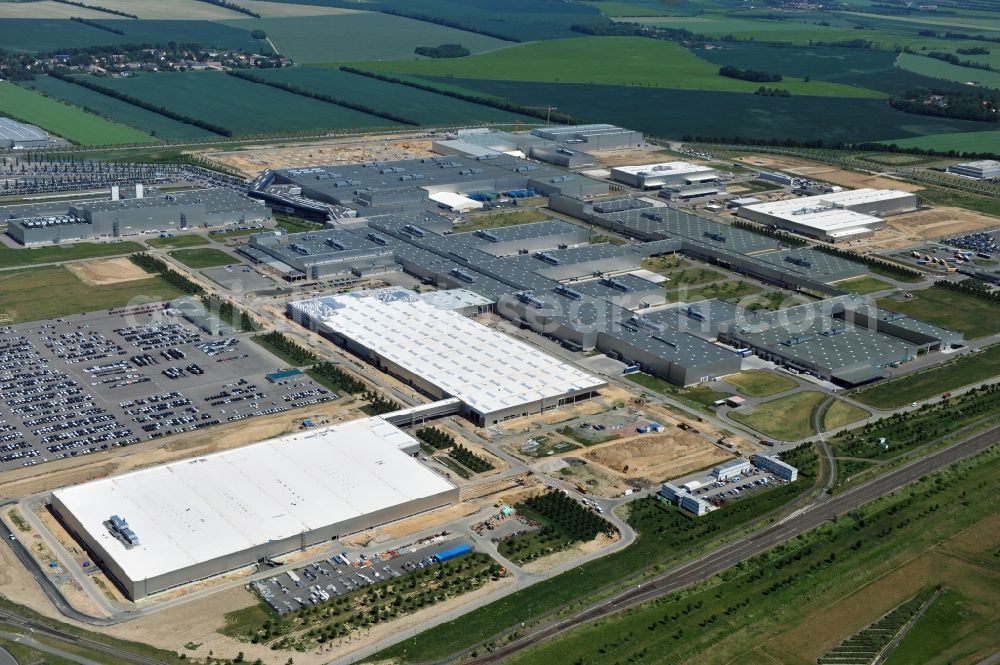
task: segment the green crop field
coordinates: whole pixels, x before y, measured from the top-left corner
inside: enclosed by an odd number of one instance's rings
[[[71,244],[55,245],[33,248],[10,248],[0,245],[0,268],[39,265],[43,264],[115,256],[143,251],[143,247],[139,244],[134,242],[122,242],[102,244],[81,242]]]
[[[1000,345],[993,345],[977,353],[963,356],[934,368],[911,374],[863,389],[853,395],[856,400],[880,409],[890,409],[900,407],[915,401],[921,401],[948,391],[1000,376]]]
[[[753,397],[766,397],[795,388],[798,383],[789,377],[780,374],[758,370],[747,370],[736,374],[724,377],[723,381],[734,386],[745,395]]]
[[[167,237],[150,238],[145,241],[147,245],[157,248],[171,248],[169,249],[199,246],[209,244],[209,241],[203,236],[195,234]]]
[[[866,275],[842,281],[836,283],[837,287],[857,293],[862,294],[866,294],[890,289],[894,288],[891,284],[882,280]]]
[[[948,588],[930,607],[903,639],[895,651],[884,661],[886,665],[909,665],[916,662],[925,665],[945,665],[956,662],[994,640],[998,624],[994,609],[984,603],[978,595]]]
[[[231,265],[239,263],[239,260],[227,253],[217,249],[211,248],[194,248],[190,249],[180,249],[169,253],[171,257],[191,268],[198,269]]]
[[[0,81],[0,115],[6,115],[41,127],[72,142],[84,145],[101,145],[149,143],[154,141],[153,137],[130,127],[105,119],[46,97],[36,92],[22,88],[8,82]]]
[[[323,16],[228,20],[225,24],[247,30],[263,29],[279,52],[300,63],[320,63],[346,61],[413,58],[416,46],[435,46],[445,43],[460,43],[474,53],[493,50],[510,44],[492,37],[402,17],[373,12],[354,13]]]
[[[740,136],[761,139],[793,139],[835,141],[880,141],[887,137],[926,136],[942,133],[983,131],[993,127],[985,123],[906,114],[892,109],[882,100],[794,95],[788,98],[767,97],[743,93],[646,87],[436,78],[428,82],[452,85],[542,108],[552,105],[582,121],[611,123],[638,129],[654,136],[680,138],[686,135],[706,137]]]
[[[658,377],[643,373],[634,373],[627,376],[628,380],[650,390],[670,397],[701,411],[714,414],[714,402],[731,396],[731,393],[718,391],[703,385],[698,385],[687,387],[683,387],[672,384]]]
[[[761,84],[719,76],[717,66],[699,58],[683,47],[672,42],[634,37],[586,37],[575,39],[530,43],[468,58],[360,63],[360,68],[386,72],[397,72],[424,76],[495,80],[513,80],[657,87],[715,91],[754,92]],[[787,78],[779,83],[767,85],[788,90],[794,95],[875,98],[883,97],[882,93],[858,87],[820,81],[805,82],[799,79]]]
[[[822,422],[823,430],[827,431],[839,428],[869,417],[870,413],[863,409],[852,404],[839,400],[835,400],[823,415]]]
[[[310,67],[296,67],[270,70],[259,70],[258,75],[267,79],[300,86],[319,93],[392,113],[430,125],[477,123],[508,123],[525,122],[538,123],[537,119],[397,84],[382,81],[330,68]]]
[[[812,415],[817,406],[824,400],[826,394],[816,391],[804,391],[781,398],[732,411],[727,415],[732,419],[748,426],[766,436],[783,441],[795,441],[807,438],[815,433],[812,423]]]
[[[44,94],[99,115],[130,126],[159,138],[168,139],[211,138],[214,134],[204,129],[180,122],[63,80],[48,76],[38,76],[34,80],[19,82],[23,87],[32,88]]]
[[[231,130],[235,135],[345,128],[383,127],[394,124],[385,119],[240,79],[219,72],[148,73],[125,79],[102,79],[101,84],[159,106],[182,110],[185,114]]]
[[[102,285],[87,285],[63,266],[47,266],[35,268],[0,272],[0,308],[12,316],[15,322],[40,320],[77,313],[110,309],[134,303],[157,302],[179,297],[182,293],[159,277]]]
[[[39,52],[101,45],[124,44],[165,44],[170,41],[181,43],[192,43],[223,48],[239,48],[256,53],[265,43],[251,38],[249,31],[209,21],[163,20],[134,20],[114,17],[110,15],[107,19],[101,18],[95,22],[123,31],[121,35],[66,19],[5,19],[0,22],[0,45],[7,51],[35,53]]]
[[[979,85],[995,89],[1000,89],[1000,72],[996,72],[958,66],[934,58],[904,53],[898,56],[897,62],[900,68],[935,79],[941,79],[963,84],[970,82],[975,82]]]
[[[940,288],[931,287],[926,289],[911,292],[914,297],[906,300],[899,300],[892,298],[880,299],[877,304],[883,309],[899,312],[941,327],[961,332],[971,339],[982,337],[1000,332],[1000,306],[968,295]]]
[[[609,17],[640,17],[682,15],[685,13],[676,5],[664,3],[637,2],[602,0],[596,1],[588,0],[588,5],[593,6]]]

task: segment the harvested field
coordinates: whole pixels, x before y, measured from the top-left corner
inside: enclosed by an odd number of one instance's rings
[[[0,19],[67,19],[73,17],[79,17],[93,20],[100,19],[106,19],[111,16],[106,13],[49,0],[41,0],[34,2],[0,2]]]
[[[621,166],[651,164],[675,160],[675,155],[658,150],[629,149],[627,150],[603,151],[595,154],[597,164],[607,167],[614,167]],[[699,160],[693,159],[685,159],[692,163],[704,163]]]
[[[999,219],[960,208],[937,207],[932,210],[922,211],[886,217],[889,227],[905,235],[912,240],[924,240],[976,232],[980,230],[1000,226]]]
[[[353,143],[337,142],[333,141],[291,146],[263,146],[245,150],[211,153],[203,153],[199,155],[221,164],[238,169],[252,177],[267,169],[328,165],[340,161],[350,163],[373,161],[390,161],[421,158],[431,156],[430,142],[425,140],[382,141],[380,137],[374,137],[368,141]]]
[[[666,478],[675,477],[713,464],[728,459],[729,455],[698,436],[678,429],[659,434],[643,435],[591,447],[581,456],[588,460],[604,466],[628,478],[641,478],[656,482]]]
[[[266,0],[239,0],[239,5],[260,14],[264,18],[298,17],[305,16],[332,15],[362,13],[361,10],[327,6],[304,4],[296,4],[285,2],[277,2]]]
[[[150,275],[127,258],[122,257],[112,259],[71,263],[66,264],[65,267],[84,283],[91,285],[104,285],[144,279],[148,279]]]
[[[843,186],[853,188],[889,188],[912,192],[921,190],[921,186],[888,177],[863,174],[808,160],[783,156],[755,154],[737,157],[734,161],[740,161],[752,166],[762,166]]]

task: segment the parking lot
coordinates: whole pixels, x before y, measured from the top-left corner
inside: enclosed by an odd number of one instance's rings
[[[88,313],[60,319],[0,327],[0,471],[66,457],[77,456],[241,419],[270,414],[327,401],[337,396],[303,375],[271,384],[264,376],[285,366],[243,334],[210,338],[180,317],[167,316],[155,306],[114,313]]]
[[[314,604],[325,602],[337,596],[348,594],[361,588],[403,576],[412,571],[436,565],[435,555],[470,542],[459,539],[440,542],[418,549],[404,548],[394,551],[397,556],[367,559],[360,554],[345,552],[312,564],[251,583],[252,589],[280,615]]]
[[[717,505],[723,502],[731,502],[746,498],[779,486],[787,482],[770,473],[755,467],[750,472],[726,481],[716,481],[695,490],[692,494]]]

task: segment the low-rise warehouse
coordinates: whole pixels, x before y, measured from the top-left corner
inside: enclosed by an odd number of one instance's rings
[[[717,181],[721,175],[719,171],[711,167],[679,161],[645,165],[615,167],[611,169],[611,178],[617,181],[639,189],[657,189],[670,186],[680,186],[699,185]]]
[[[772,456],[756,454],[751,458],[754,465],[777,476],[777,477],[789,482],[796,481],[798,474],[798,469]]]
[[[976,179],[991,179],[1000,177],[1000,161],[994,160],[981,160],[956,164],[948,167],[947,171],[954,174]]]
[[[48,133],[36,126],[19,122],[5,117],[0,117],[0,149],[23,149],[44,147],[48,145],[49,139]]]
[[[54,513],[133,601],[173,587],[209,577],[314,544],[457,502],[459,489],[403,452],[417,444],[411,437],[378,416],[282,437],[233,450],[158,466],[55,491],[51,497]],[[126,543],[110,525],[112,516],[122,517],[139,543]]]
[[[724,463],[713,468],[712,475],[719,481],[727,481],[736,477],[747,473],[753,469],[753,465],[750,460],[739,458]]]
[[[438,309],[407,289],[396,289],[328,296],[288,303],[289,313],[294,320],[318,331],[379,367],[438,399],[454,397],[463,402],[463,415],[481,426],[544,411],[591,397],[606,383],[509,336],[504,335],[455,312]]]

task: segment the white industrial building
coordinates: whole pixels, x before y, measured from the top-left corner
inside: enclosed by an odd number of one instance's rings
[[[456,502],[459,489],[404,452],[418,445],[413,438],[378,416],[315,430],[310,430],[203,457],[170,463],[54,491],[51,506],[60,520],[131,599],[136,600],[164,590],[249,565],[265,559]],[[131,536],[128,542],[111,521],[112,515],[127,523]]]
[[[694,185],[701,185],[717,181],[720,176],[720,172],[713,168],[699,164],[693,164],[681,161],[654,164],[631,166],[612,167],[610,174],[612,179],[638,189],[656,189],[664,187],[680,187]]]
[[[663,483],[659,492],[662,497],[681,508],[686,510],[698,516],[704,515],[714,509],[713,505],[701,498],[690,494],[690,490],[679,488],[670,483]]]
[[[1000,177],[1000,161],[992,160],[981,160],[956,164],[948,167],[947,171],[954,174],[976,179],[991,179]]]
[[[747,473],[753,469],[753,464],[748,459],[738,458],[719,465],[713,468],[712,475],[719,481],[727,481],[736,477]]]
[[[829,242],[843,242],[869,236],[887,225],[880,215],[914,209],[918,206],[916,195],[902,190],[863,189],[826,193],[820,195],[741,206],[738,212],[739,216],[762,224],[781,228]]]
[[[782,461],[772,456],[756,454],[751,457],[753,462],[757,467],[769,472],[782,479],[791,482],[797,479],[798,472],[797,468]]]
[[[289,314],[296,321],[316,330],[385,371],[416,387],[435,399],[458,398],[463,404],[462,414],[481,426],[544,411],[591,397],[607,383],[522,342],[456,313],[439,309],[407,289],[391,288],[382,290],[321,297],[288,303]]]

